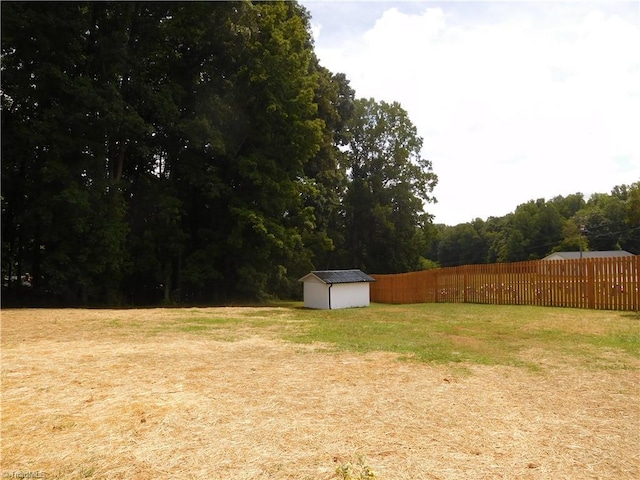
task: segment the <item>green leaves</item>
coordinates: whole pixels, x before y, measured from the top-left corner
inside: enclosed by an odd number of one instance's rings
[[[422,141],[398,104],[362,104],[355,108],[355,93],[346,78],[321,67],[314,53],[308,12],[295,2],[234,2],[140,3],[82,2],[59,4],[9,2],[2,5],[3,82],[2,87],[2,188],[2,275],[11,278],[28,271],[34,276],[33,291],[67,303],[187,301],[200,302],[299,294],[298,278],[317,265],[343,267],[353,249],[344,245],[356,217],[365,230],[357,234],[364,240],[369,235],[367,221],[374,230],[371,245],[362,247],[377,258],[389,258],[391,263],[374,267],[398,269],[418,265],[423,202],[428,202],[436,180],[429,162],[419,156]],[[362,178],[353,177],[348,191],[347,171],[353,174],[357,149],[369,151]],[[411,246],[385,254],[395,242]],[[362,199],[353,193],[367,190]]]
[[[480,219],[454,226],[438,225],[438,233],[428,257],[437,260],[442,267],[474,263],[511,262],[542,258],[553,252],[560,251],[616,250],[621,249],[637,254],[640,250],[640,222],[633,216],[637,210],[636,194],[638,187],[637,183],[629,186],[621,185],[614,188],[610,194],[598,193],[585,200],[582,193],[571,194],[565,197],[557,196],[549,200],[540,199],[519,205],[514,212],[499,218],[492,217],[484,221]]]
[[[350,181],[345,198],[346,216],[347,248],[355,266],[380,273],[400,272],[420,269],[420,256],[425,246],[418,232],[425,224],[424,204],[435,200],[430,195],[437,182],[437,176],[433,173],[431,162],[421,156],[422,141],[404,109],[397,103],[390,104],[369,99],[360,99],[355,102],[354,120],[348,125],[349,139],[347,156]]]

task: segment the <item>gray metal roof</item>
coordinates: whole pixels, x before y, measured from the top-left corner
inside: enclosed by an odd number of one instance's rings
[[[375,282],[375,279],[358,269],[354,269],[350,270],[335,270],[313,271],[308,275],[313,275],[322,281],[327,284],[349,283],[370,282]],[[303,281],[306,276],[299,280]]]
[[[632,254],[626,251],[622,250],[618,250],[614,251],[594,251],[578,252],[555,252],[544,258],[546,259],[553,256],[559,256],[564,259],[576,259],[583,258],[607,258],[620,257],[633,256]]]

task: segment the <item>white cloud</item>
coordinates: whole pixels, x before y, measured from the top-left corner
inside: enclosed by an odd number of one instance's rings
[[[322,25],[319,23],[311,22],[311,32],[314,39],[317,39],[321,34],[322,29]]]
[[[432,161],[441,181],[434,192],[440,203],[426,206],[439,223],[456,224],[477,217],[500,216],[514,210],[517,205],[531,199],[581,192],[586,194],[609,191],[615,185],[640,181],[640,48],[638,22],[596,9],[571,15],[571,5],[564,3],[556,18],[548,12],[555,4],[544,3],[544,15],[523,5],[499,5],[502,15],[475,23],[459,4],[449,3],[433,9],[428,6],[418,13],[403,13],[399,7],[386,10],[367,30],[342,42],[322,42],[325,25],[317,31],[316,53],[328,69],[346,74],[358,96],[401,103],[425,140],[423,154]],[[313,16],[313,4],[307,5]]]

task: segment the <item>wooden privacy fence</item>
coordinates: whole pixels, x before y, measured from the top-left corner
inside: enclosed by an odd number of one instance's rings
[[[371,285],[371,301],[382,303],[473,303],[550,306],[631,311],[640,311],[640,255],[626,257],[548,261],[542,260],[512,263],[461,266],[398,274],[372,275],[377,281]]]

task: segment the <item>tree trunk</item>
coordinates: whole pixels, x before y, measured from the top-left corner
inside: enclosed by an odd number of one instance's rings
[[[115,171],[114,180],[116,181],[120,181],[122,177],[123,172],[123,168],[125,156],[126,146],[125,142],[120,141],[122,142],[118,142],[118,157]]]

